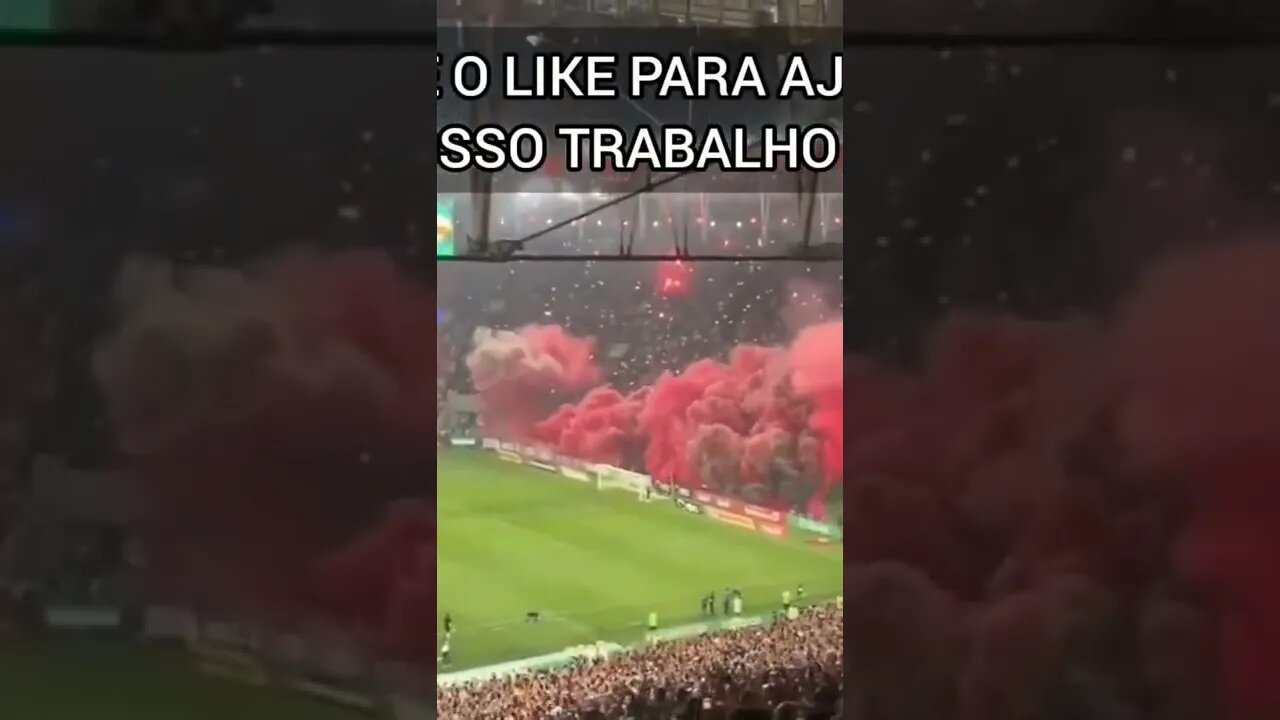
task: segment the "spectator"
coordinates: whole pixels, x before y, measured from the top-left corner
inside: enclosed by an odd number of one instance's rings
[[[562,671],[502,677],[479,683],[437,689],[436,702],[440,720],[492,719],[497,720],[585,720],[589,718],[634,718],[638,720],[681,718],[737,719],[778,717],[823,720],[838,717],[843,685],[843,612],[835,607],[812,608],[793,621],[648,646],[611,658],[583,662]]]

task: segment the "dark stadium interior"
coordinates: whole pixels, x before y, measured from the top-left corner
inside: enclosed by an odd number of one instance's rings
[[[1273,125],[1277,97],[1264,68],[1275,50],[1176,51],[1133,48],[974,48],[946,50],[855,48],[850,51],[852,78],[849,157],[858,159],[847,179],[853,259],[847,285],[856,330],[872,345],[890,337],[907,344],[914,331],[949,305],[998,304],[1047,318],[1110,305],[1131,285],[1136,272],[1155,256],[1184,244],[1253,234],[1276,222]]]
[[[4,270],[8,278],[35,285],[41,304],[57,313],[59,351],[69,365],[57,382],[48,422],[38,431],[37,452],[65,453],[95,464],[109,461],[91,389],[83,387],[85,362],[93,341],[112,323],[111,308],[102,303],[121,259],[130,253],[154,253],[179,261],[235,266],[247,259],[303,241],[333,248],[384,242],[397,255],[410,257],[425,240],[426,207],[418,200],[431,189],[430,140],[421,128],[431,122],[431,106],[425,93],[388,94],[364,78],[374,76],[391,88],[416,88],[424,71],[418,52],[274,51],[270,56],[252,52],[183,58],[7,48],[3,82],[22,100],[7,107],[4,155],[12,171],[0,180],[10,201],[5,211]]]
[[[41,46],[29,33],[59,34],[72,3],[0,4],[0,81],[7,89],[0,149],[0,260],[4,297],[6,458],[0,499],[4,599],[0,635],[0,718],[143,717],[343,718],[362,715],[370,694],[362,687],[329,701],[337,677],[367,677],[367,648],[375,645],[415,663],[399,683],[426,697],[434,643],[410,653],[406,634],[348,642],[348,650],[286,674],[307,693],[260,690],[265,671],[248,649],[240,607],[274,605],[279,627],[306,621],[294,600],[326,608],[335,632],[352,638],[370,626],[360,592],[334,586],[314,564],[319,552],[341,567],[351,544],[385,523],[394,525],[418,572],[418,605],[431,606],[431,486],[433,365],[427,339],[434,324],[425,233],[433,118],[426,53],[414,50],[253,47],[217,53],[169,53]],[[308,315],[316,343],[360,343],[406,398],[420,385],[420,414],[373,399],[348,368],[332,367],[351,384],[307,396],[318,404],[283,399],[280,379],[248,391],[284,339],[257,310],[229,309],[247,296],[239,271],[291,248],[319,255],[318,265],[296,256],[275,269],[275,310]],[[279,27],[386,30],[426,24],[434,6],[415,2],[368,3],[354,18],[347,3],[283,3],[267,20]],[[149,313],[176,311],[175,322],[143,320],[145,339],[112,360],[105,348],[132,316],[121,293],[135,293]],[[211,358],[192,345],[197,315],[221,328],[218,380],[195,368]],[[141,609],[166,596],[175,608],[161,642],[139,645],[135,639],[157,616]],[[242,421],[182,426],[185,413],[211,400]],[[199,634],[215,655],[177,648],[196,605],[204,605]],[[203,662],[242,681],[230,684],[198,672]],[[202,283],[209,295],[184,306],[177,296]],[[85,634],[61,627],[114,628]]]
[[[1276,408],[1269,372],[1244,372],[1245,359],[1278,337],[1263,308],[1275,267],[1277,116],[1280,99],[1264,68],[1275,63],[1275,47],[1096,47],[1078,36],[1052,48],[981,43],[951,48],[853,47],[850,131],[845,291],[853,348],[898,361],[936,394],[896,449],[854,442],[845,472],[847,717],[1109,717],[1264,718],[1276,713],[1276,697],[1256,681],[1275,663],[1275,578],[1264,550],[1276,542],[1251,513],[1275,507],[1273,463],[1260,447]],[[1274,10],[1256,3],[1256,14],[1233,15],[1219,4],[1082,3],[920,3],[869,7],[857,30],[1005,33],[1240,33],[1275,29]],[[1015,389],[981,412],[946,421],[948,403],[990,381]],[[961,429],[982,416],[995,426]]]

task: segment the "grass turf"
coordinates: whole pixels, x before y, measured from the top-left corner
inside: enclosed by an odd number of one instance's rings
[[[457,451],[438,459],[438,620],[451,611],[456,626],[451,648],[455,670],[541,654],[597,640],[631,643],[643,638],[646,615],[653,610],[664,627],[700,620],[700,598],[715,590],[718,602],[727,586],[742,590],[745,614],[771,611],[780,605],[782,591],[804,584],[807,599],[834,598],[842,587],[842,557],[837,546],[816,546],[798,538],[777,539],[682,511],[667,501],[640,502],[635,493],[615,490],[597,491],[592,485],[499,460],[479,452]],[[524,623],[526,611],[542,612],[540,623]]]
[[[39,638],[0,637],[0,720],[274,720],[356,720],[369,715],[341,708],[287,690],[252,687],[198,673],[184,649],[147,646],[127,639],[98,636],[70,635]]]

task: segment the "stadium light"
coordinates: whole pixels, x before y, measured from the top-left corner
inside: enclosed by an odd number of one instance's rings
[[[456,254],[455,241],[455,228],[453,204],[452,200],[443,200],[437,199],[437,257],[451,257]]]

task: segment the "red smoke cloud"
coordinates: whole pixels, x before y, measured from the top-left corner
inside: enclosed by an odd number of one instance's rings
[[[424,659],[432,657],[435,649],[435,625],[429,609],[435,605],[436,556],[435,547],[435,506],[424,501],[410,500],[396,503],[389,508],[380,526],[338,551],[323,558],[315,565],[313,587],[322,607],[337,616],[356,619],[377,632],[376,642],[384,652],[394,657]]]
[[[93,362],[137,499],[138,524],[147,542],[153,594],[262,618],[293,611],[302,604],[329,607],[339,616],[362,621],[381,637],[392,601],[385,574],[374,584],[352,570],[344,583],[316,570],[322,560],[383,523],[386,505],[400,498],[428,495],[434,466],[434,299],[425,288],[403,277],[384,254],[358,251],[321,256],[290,254],[243,272],[134,259],[125,264],[116,287],[119,328],[99,346]],[[383,545],[388,560],[404,549]],[[420,622],[433,624],[424,610]],[[366,604],[382,605],[381,615]]]
[[[483,335],[469,360],[490,421],[511,409],[513,428],[579,457],[608,462],[638,459],[657,477],[716,486],[801,488],[806,499],[844,482],[849,622],[877,628],[876,635],[851,634],[846,650],[855,666],[885,667],[886,638],[912,640],[911,669],[928,668],[929,695],[902,694],[901,674],[862,678],[850,696],[934,703],[920,717],[1021,718],[1015,708],[1039,707],[1044,681],[1084,677],[1088,691],[1065,687],[1082,715],[1102,718],[1136,694],[1170,710],[1207,704],[1203,663],[1219,663],[1223,707],[1211,717],[1266,720],[1280,716],[1280,699],[1268,679],[1280,662],[1280,573],[1265,551],[1276,544],[1280,467],[1280,336],[1271,311],[1280,301],[1280,249],[1262,244],[1214,248],[1164,264],[1149,275],[1109,328],[963,313],[948,317],[932,332],[918,373],[897,372],[865,357],[844,357],[840,324],[811,327],[785,348],[738,347],[726,361],[703,360],[629,395],[601,386],[592,343],[550,326]],[[431,300],[379,255],[356,253],[327,257],[291,256],[244,273],[132,263],[122,273],[117,299],[122,324],[94,359],[123,453],[128,456],[158,587],[178,597],[265,613],[305,601],[372,626],[384,649],[409,656],[427,652],[432,620],[422,611],[435,570],[422,551],[434,529],[428,504],[387,504],[421,494],[433,468]],[[1119,639],[1133,647],[1136,667],[1119,672],[1112,650]],[[1136,690],[1092,681],[1120,677],[1144,684]],[[1177,592],[1189,583],[1208,599],[1202,606]],[[573,393],[583,400],[552,413],[557,396]],[[1208,627],[1217,633],[1214,651],[1197,644]],[[1107,635],[1136,624],[1140,637]],[[905,599],[886,613],[885,596]]]
[[[792,383],[797,393],[813,402],[813,409],[808,423],[822,440],[825,477],[833,481],[841,477],[844,463],[844,388],[843,323],[827,323],[807,328],[800,333],[789,352],[789,365],[792,371]]]
[[[557,326],[527,327],[515,333],[477,332],[477,345],[468,361],[485,406],[486,425],[503,427],[516,437],[540,439],[567,456],[611,464],[640,460],[652,476],[690,486],[736,487],[789,481],[806,485],[805,498],[812,498],[814,513],[824,514],[823,502],[828,491],[839,482],[843,458],[843,324],[834,321],[806,329],[790,349],[741,346],[731,352],[727,362],[704,358],[678,373],[664,373],[654,384],[626,395],[608,386],[595,387],[576,404],[565,404],[538,422],[529,422],[552,392],[580,386],[597,377],[589,341],[574,338]],[[533,338],[552,339],[539,345]]]
[[[497,330],[481,327],[474,332],[472,349],[465,360],[480,398],[488,432],[514,439],[528,439],[534,425],[556,406],[557,398],[568,392],[576,394],[599,383],[601,375],[594,362],[595,344],[593,339],[575,337],[558,325],[529,325],[515,331]]]
[[[940,668],[939,693],[921,716],[996,720],[1047,716],[1049,709],[1069,705],[1089,718],[1139,712],[1131,699],[1141,695],[1156,717],[1280,718],[1280,693],[1269,679],[1280,664],[1280,573],[1268,552],[1280,539],[1275,518],[1280,509],[1280,331],[1272,311],[1280,302],[1280,246],[1240,244],[1214,247],[1159,264],[1144,279],[1109,327],[963,314],[947,317],[932,333],[918,376],[895,378],[852,361],[846,466],[846,545],[849,585],[866,575],[901,584],[876,568],[904,565],[923,572],[930,582],[911,591],[972,601],[972,611],[956,621],[961,651],[942,641],[911,656],[915,664]],[[851,634],[848,662],[866,668],[883,646]],[[902,682],[866,682],[866,696],[885,708]],[[924,618],[908,617],[884,634],[901,642],[915,637]],[[1132,643],[1137,655],[1123,659],[1114,652],[1117,642]],[[846,611],[856,615],[865,603],[851,590]],[[1071,678],[1094,678],[1073,688]],[[1217,662],[1218,682],[1207,671]]]
[[[637,419],[644,402],[645,392],[641,391],[627,396],[608,386],[601,386],[589,391],[577,405],[565,404],[551,416],[534,427],[534,436],[540,438],[554,438],[558,451],[568,456],[596,462],[616,464],[621,462],[628,439],[634,436],[638,430]]]
[[[779,474],[779,464],[804,473],[807,453],[820,478],[844,481],[847,572],[871,594],[934,594],[921,607],[964,606],[941,637],[921,645],[916,665],[930,667],[931,697],[902,696],[901,703],[932,702],[920,716],[1016,720],[1067,698],[1083,715],[1104,717],[1141,695],[1168,717],[1175,711],[1240,720],[1280,717],[1280,694],[1268,680],[1280,660],[1280,575],[1266,551],[1280,541],[1274,520],[1280,505],[1280,385],[1273,370],[1280,362],[1280,333],[1271,309],[1280,304],[1280,247],[1245,245],[1214,249],[1163,264],[1150,274],[1109,327],[1082,322],[1034,322],[1002,315],[956,312],[932,329],[917,373],[896,372],[868,358],[843,356],[840,325],[811,327],[789,349],[737,348],[727,361],[701,360],[630,397],[600,388],[579,405],[565,406],[535,429],[538,436],[568,453],[608,462],[626,458],[627,438],[638,438],[644,464],[653,475],[689,484],[745,485]],[[883,644],[850,636],[850,663],[872,668]],[[913,638],[924,619],[906,614],[877,637]],[[886,703],[901,681],[867,679],[868,696]],[[883,606],[850,591],[847,614]],[[1134,657],[1116,658],[1115,642],[1136,643]],[[1204,668],[1219,664],[1221,682],[1212,688]],[[1067,678],[1096,678],[1079,688],[1054,685]],[[1197,587],[1210,602],[1200,605],[1182,590]],[[919,574],[883,570],[905,565]]]
[[[1179,551],[1179,569],[1184,577],[1210,592],[1219,615],[1219,640],[1228,715],[1233,720],[1259,720],[1280,717],[1280,688],[1273,680],[1280,665],[1280,571],[1272,550],[1280,545],[1280,373],[1280,330],[1275,311],[1280,305],[1280,247],[1270,242],[1216,247],[1170,261],[1148,276],[1127,305],[1120,321],[1118,366],[1128,392],[1123,408],[1122,431],[1140,461],[1186,477],[1195,506]]]

